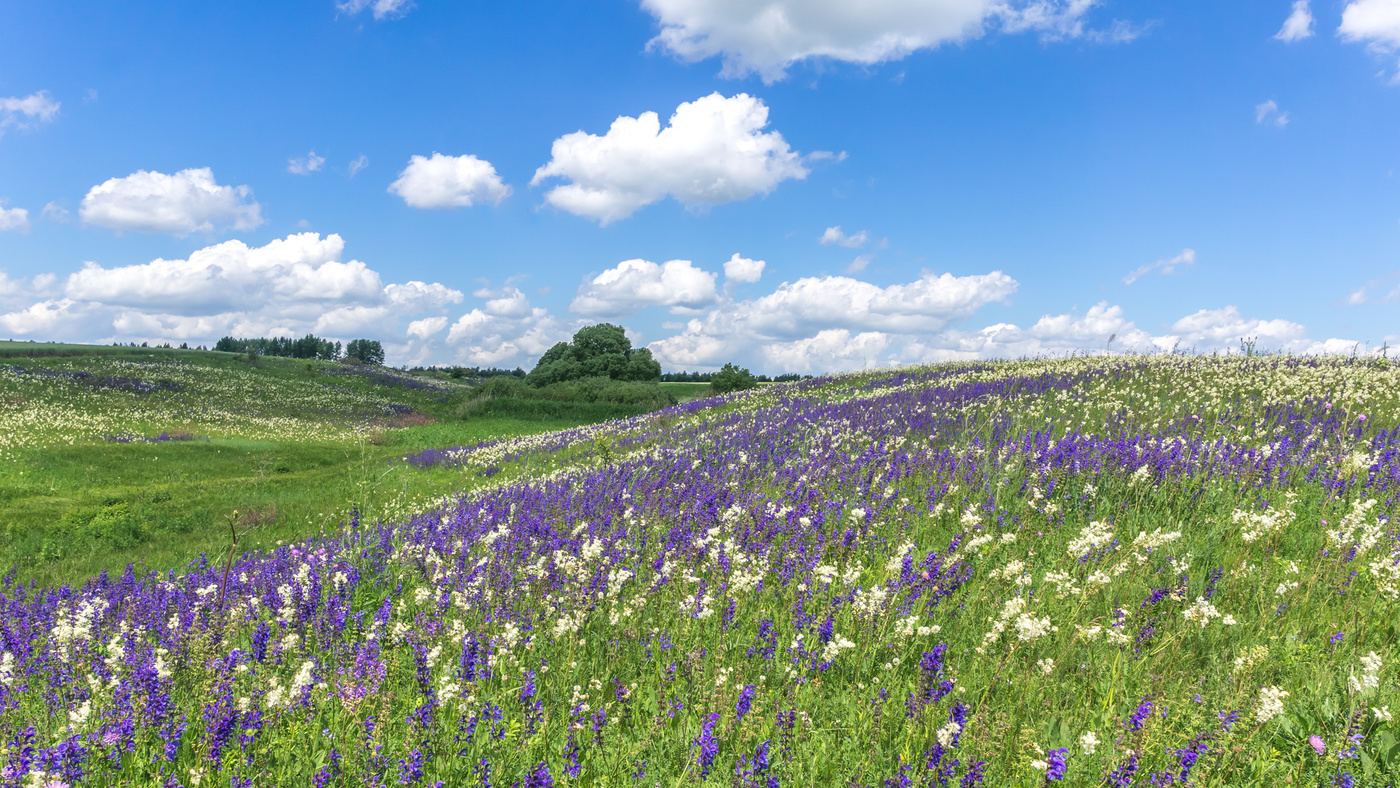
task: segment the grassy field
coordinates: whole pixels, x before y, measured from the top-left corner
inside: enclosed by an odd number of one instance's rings
[[[346,453],[345,491],[391,479],[439,480],[465,494],[340,526],[327,514],[324,536],[199,560],[180,573],[130,571],[64,587],[0,586],[0,724],[4,779],[18,785],[449,786],[1046,786],[1393,786],[1400,782],[1396,661],[1400,630],[1400,367],[1385,360],[1162,356],[967,363],[873,372],[779,385],[608,423],[442,448],[442,423],[393,432],[392,454],[356,463],[365,429],[322,440]],[[238,460],[248,486],[318,471],[314,457],[289,454]],[[183,488],[155,442],[112,460],[105,474],[166,473],[172,498]],[[316,420],[289,431],[287,443],[313,444],[340,427]],[[226,444],[251,452],[264,437],[222,435],[205,446],[219,463]],[[378,388],[357,388],[336,407],[374,410]]]
[[[475,477],[438,469],[419,470],[398,461],[407,451],[466,444],[565,428],[616,415],[596,407],[563,405],[550,412],[458,415],[467,386],[444,377],[420,379],[394,372],[321,362],[262,357],[253,365],[232,353],[0,342],[0,354],[35,350],[37,359],[10,355],[0,366],[0,563],[19,566],[19,579],[60,582],[124,568],[131,560],[151,567],[180,567],[203,553],[227,550],[233,522],[243,547],[255,548],[336,529],[354,514],[367,521],[404,516],[426,502],[470,488]]]

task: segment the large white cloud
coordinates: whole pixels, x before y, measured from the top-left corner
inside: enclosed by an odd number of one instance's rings
[[[1382,49],[1392,49],[1400,46],[1400,4],[1392,0],[1351,0],[1344,9],[1338,32],[1345,39],[1365,42]]]
[[[913,282],[882,287],[847,277],[809,277],[781,284],[774,292],[758,298],[721,304],[702,319],[691,320],[681,334],[649,344],[656,356],[672,366],[715,366],[750,353],[753,348],[782,348],[786,342],[801,350],[776,351],[811,356],[811,342],[825,332],[844,331],[867,335],[863,347],[871,347],[871,333],[910,334],[939,331],[952,321],[969,317],[981,306],[1008,298],[1018,286],[1015,280],[999,271],[984,275],[959,276],[925,274]],[[826,333],[824,343],[838,335]]]
[[[52,277],[0,282],[0,296],[18,287],[25,304],[15,304],[15,298],[0,298],[9,311],[0,316],[0,325],[21,336],[89,341],[134,340],[209,343],[228,333],[239,336],[301,335],[310,332],[340,340],[368,336],[389,342],[410,336],[400,324],[445,317],[446,306],[463,301],[463,293],[439,283],[412,281],[383,285],[380,274],[358,260],[341,261],[344,243],[340,236],[302,233],[252,248],[240,241],[229,241],[197,250],[184,260],[157,259],[148,263],[107,268],[89,262],[55,290]]]
[[[229,186],[216,184],[211,168],[184,169],[172,175],[142,170],[122,178],[113,178],[91,188],[83,200],[80,211],[84,222],[114,229],[161,233],[182,236],[197,232],[209,233],[219,229],[249,230],[262,224],[260,204],[251,200],[251,190],[246,186]]]
[[[759,281],[767,263],[762,260],[756,260],[742,257],[737,252],[732,255],[731,259],[725,262],[723,267],[726,280],[733,282],[753,283]]]
[[[640,208],[670,196],[691,209],[736,201],[771,192],[782,180],[805,177],[809,172],[778,131],[763,132],[768,123],[768,107],[759,99],[742,93],[729,98],[716,93],[679,105],[664,129],[656,112],[645,112],[637,117],[617,117],[604,137],[580,131],[562,136],[553,143],[551,160],[536,171],[531,185],[562,177],[570,182],[550,188],[545,200],[563,210],[607,223],[627,217]]]
[[[736,77],[755,72],[768,82],[783,78],[789,65],[810,58],[824,58],[860,64],[871,64],[900,59],[920,49],[976,38],[993,26],[1008,32],[1038,31],[1048,38],[1090,37],[1117,40],[1129,39],[1136,33],[1120,22],[1107,31],[1089,30],[1082,19],[1097,0],[815,0],[642,0],[642,6],[660,22],[661,30],[649,46],[666,50],[686,61],[696,61],[715,56],[723,57],[723,75]]]
[[[472,155],[448,156],[434,151],[431,157],[413,155],[409,163],[387,190],[402,197],[409,206],[423,209],[465,207],[482,202],[498,204],[511,193],[510,187],[502,182],[493,165]]]
[[[457,361],[476,365],[506,366],[517,365],[528,366],[554,344],[569,339],[571,331],[545,309],[532,306],[523,292],[511,285],[498,290],[483,289],[472,293],[476,297],[484,300],[484,304],[465,313],[451,325],[446,340],[447,345]]]
[[[0,138],[9,128],[26,128],[42,123],[52,121],[58,114],[61,104],[53,100],[47,91],[40,91],[24,97],[0,97]]]
[[[15,230],[26,232],[31,228],[27,210],[22,208],[5,208],[0,205],[0,232]]]
[[[670,306],[673,313],[686,314],[714,304],[720,298],[716,288],[716,274],[694,267],[689,260],[673,260],[660,264],[633,258],[606,270],[581,285],[570,307],[571,311],[587,317],[615,318],[628,316],[647,306]]]

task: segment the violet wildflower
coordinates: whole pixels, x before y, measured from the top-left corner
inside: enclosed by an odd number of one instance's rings
[[[736,704],[737,721],[742,722],[743,718],[748,714],[752,707],[752,703],[757,689],[756,685],[750,684],[744,686]]]
[[[1068,752],[1068,748],[1058,748],[1048,752],[1046,756],[1047,768],[1045,778],[1046,783],[1055,782],[1063,780],[1067,770],[1066,756]]]
[[[1140,704],[1130,717],[1127,727],[1131,731],[1138,731],[1143,728],[1153,709],[1153,704],[1150,700],[1145,698]]]
[[[691,745],[693,749],[698,749],[696,763],[700,770],[700,777],[702,781],[706,778],[718,754],[719,746],[718,740],[714,735],[714,728],[720,718],[720,713],[710,713],[706,718],[699,735],[693,740]]]

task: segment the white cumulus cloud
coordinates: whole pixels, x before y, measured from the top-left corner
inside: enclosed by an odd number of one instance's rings
[[[1400,45],[1400,4],[1392,0],[1352,0],[1343,8],[1342,20],[1337,32],[1346,40],[1364,42],[1383,50],[1393,49]]]
[[[182,236],[197,232],[209,233],[219,229],[249,230],[262,224],[261,206],[251,199],[251,190],[246,186],[222,186],[216,183],[211,168],[184,169],[172,175],[142,170],[122,178],[113,178],[91,188],[81,203],[80,213],[84,222],[113,229],[161,233]]]
[[[0,138],[9,128],[28,128],[44,122],[50,122],[57,116],[61,103],[53,100],[47,91],[40,91],[24,97],[0,97]]]
[[[717,301],[716,274],[697,268],[689,260],[671,260],[661,264],[633,258],[604,271],[582,285],[570,306],[570,311],[584,316],[613,318],[628,316],[647,306],[668,306],[673,313],[690,314]]]
[[[318,171],[322,168],[326,160],[324,157],[317,156],[313,149],[307,156],[289,159],[287,168],[288,172],[295,174],[307,174]]]
[[[26,232],[31,228],[27,209],[19,208],[5,208],[0,205],[0,232],[15,230]]]
[[[768,107],[759,99],[742,93],[728,98],[716,93],[679,105],[664,129],[656,112],[645,112],[637,117],[618,117],[603,137],[578,130],[554,140],[551,160],[537,170],[531,182],[533,186],[555,177],[570,181],[549,189],[544,199],[559,209],[607,223],[627,217],[643,206],[671,197],[692,209],[747,199],[771,192],[782,180],[806,178],[808,171],[778,131],[762,131],[768,124]]]
[[[1292,6],[1292,11],[1274,38],[1286,42],[1293,42],[1305,39],[1313,35],[1314,18],[1310,10],[1310,0],[1295,0]]]
[[[731,259],[724,263],[724,273],[726,280],[735,282],[752,283],[759,281],[766,266],[766,261],[744,258],[737,252],[732,255]]]
[[[309,332],[344,340],[366,335],[382,339],[388,344],[415,336],[400,327],[440,318],[445,327],[447,305],[463,301],[463,293],[440,284],[415,281],[383,285],[380,274],[358,260],[341,261],[344,244],[340,236],[302,232],[255,248],[234,240],[199,249],[183,260],[158,259],[148,263],[107,268],[89,262],[56,288],[52,275],[35,276],[32,280],[0,281],[0,302],[8,311],[0,316],[0,324],[16,335],[82,341],[182,341],[210,343],[227,334],[242,336],[301,335]]]
[[[723,75],[733,77],[756,73],[769,83],[784,77],[788,67],[804,59],[823,58],[866,65],[901,59],[916,51],[980,37],[993,26],[1010,33],[1034,31],[1049,39],[1082,38],[1110,41],[1131,40],[1138,32],[1125,23],[1117,22],[1104,31],[1087,28],[1083,19],[1097,0],[862,0],[642,0],[642,6],[658,20],[661,31],[648,45],[692,62],[720,55],[723,60]]]
[[[869,239],[867,231],[863,230],[851,235],[844,234],[839,225],[832,227],[828,227],[819,239],[820,243],[824,245],[836,245],[848,248],[859,248],[865,245]]]
[[[490,163],[473,155],[449,156],[434,151],[431,157],[413,155],[408,165],[387,190],[402,197],[409,206],[425,209],[467,207],[480,202],[498,204],[511,194],[511,189],[502,180]]]
[[[773,293],[754,299],[724,302],[701,319],[691,320],[681,334],[649,344],[655,355],[672,366],[716,366],[750,352],[752,348],[774,346],[814,339],[823,331],[845,330],[854,335],[872,333],[915,334],[942,330],[949,322],[971,316],[981,306],[1008,298],[1018,286],[1014,279],[997,270],[989,274],[958,277],[950,274],[935,275],[927,272],[914,282],[883,287],[847,277],[809,277],[781,284]]]
[[[522,291],[511,285],[498,290],[480,289],[472,294],[486,303],[464,314],[450,326],[446,340],[447,345],[458,361],[478,365],[528,365],[554,344],[568,339],[572,332],[544,309],[532,306]]]
[[[1126,285],[1131,285],[1137,280],[1153,271],[1159,271],[1164,275],[1174,275],[1179,268],[1187,268],[1195,264],[1196,258],[1196,253],[1193,249],[1187,248],[1173,258],[1160,259],[1152,263],[1142,265],[1122,278],[1122,282]]]
[[[371,10],[375,19],[380,21],[402,17],[415,7],[413,0],[346,0],[335,4],[337,9],[350,15],[357,14],[366,9]]]

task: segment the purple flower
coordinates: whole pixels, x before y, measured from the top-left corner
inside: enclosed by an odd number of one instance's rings
[[[1319,736],[1313,735],[1309,737],[1309,743],[1317,754],[1321,755],[1325,754],[1326,748],[1325,741]]]
[[[1127,728],[1132,731],[1140,731],[1144,726],[1145,722],[1151,714],[1153,707],[1152,701],[1144,699],[1140,704],[1136,710],[1130,717]]]
[[[756,693],[756,685],[751,684],[744,686],[736,704],[737,721],[741,722],[751,709],[753,699]]]
[[[714,728],[721,716],[719,713],[710,713],[706,718],[702,726],[700,734],[692,741],[691,747],[698,750],[696,763],[700,770],[700,776],[702,781],[706,778],[718,754],[719,743],[714,734]]]
[[[1059,781],[1063,780],[1067,770],[1066,756],[1068,752],[1068,748],[1058,748],[1048,752],[1046,758],[1047,768],[1045,776],[1046,783]]]

